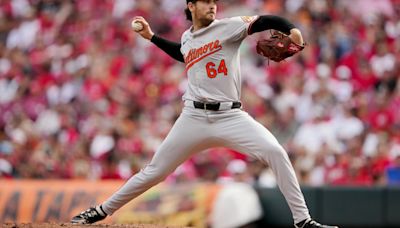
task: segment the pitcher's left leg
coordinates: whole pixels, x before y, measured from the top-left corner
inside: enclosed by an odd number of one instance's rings
[[[295,173],[288,156],[286,152],[276,139],[266,128],[256,121],[244,111],[236,112],[234,117],[225,122],[220,122],[219,127],[220,131],[218,137],[219,137],[227,141],[227,146],[242,153],[247,154],[269,164],[276,176],[278,186],[283,194],[291,210],[295,223],[297,223],[310,218],[309,211],[307,207]]]

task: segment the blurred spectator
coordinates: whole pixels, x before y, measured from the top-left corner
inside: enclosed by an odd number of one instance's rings
[[[397,156],[394,161],[392,165],[386,170],[387,180],[389,185],[396,185],[400,184],[400,156]]]
[[[238,159],[234,159],[228,163],[226,168],[229,176],[219,179],[219,183],[222,184],[222,188],[217,195],[211,213],[211,226],[217,228],[239,227],[246,228],[257,227],[256,223],[262,216],[262,208],[256,192],[250,184],[250,175],[249,175],[246,163],[242,160]]]
[[[171,40],[179,41],[181,33],[188,28],[183,11],[185,4],[178,1],[117,0],[113,1],[33,0],[0,1],[0,178],[50,178],[125,179],[147,164],[180,113],[181,100],[186,84],[183,64],[178,63],[131,31],[129,24],[131,18],[136,15],[144,16],[151,24],[156,33]],[[266,34],[261,33],[249,37],[242,45],[242,57],[245,62],[242,67],[244,84],[242,98],[246,111],[271,130],[288,152],[302,184],[317,186],[329,184],[354,185],[396,184],[399,155],[400,97],[400,2],[393,0],[356,0],[284,0],[280,1],[238,0],[233,4],[220,1],[221,16],[265,14],[278,14],[288,18],[301,29],[308,44],[303,52],[283,63],[268,63],[254,52],[256,40]],[[228,170],[235,172],[243,168],[240,161],[251,160],[228,149],[216,148],[196,155],[176,170],[168,180],[174,182],[201,181],[216,181],[222,177],[235,178],[260,186],[275,186],[273,173],[262,164],[250,161],[246,169],[250,173],[230,175]]]

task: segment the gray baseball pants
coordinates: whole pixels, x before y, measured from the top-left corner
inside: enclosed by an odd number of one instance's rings
[[[266,128],[256,121],[247,113],[240,109],[229,109],[229,105],[221,105],[222,110],[225,106],[227,110],[219,111],[211,111],[199,109],[195,109],[190,102],[186,101],[182,112],[167,136],[156,152],[150,163],[146,166],[138,173],[131,177],[124,185],[102,204],[103,210],[109,215],[113,214],[118,209],[150,188],[162,181],[182,163],[195,153],[211,147],[227,147],[242,153],[247,154],[269,164],[276,176],[278,185],[286,200],[292,213],[295,224],[310,217],[309,212],[307,207],[293,168],[286,152],[276,139]]]

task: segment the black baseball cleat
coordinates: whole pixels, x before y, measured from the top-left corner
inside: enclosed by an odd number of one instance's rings
[[[323,225],[317,222],[312,219],[305,219],[307,220],[303,220],[303,221],[296,224],[295,223],[295,228],[340,228],[337,226]]]
[[[106,218],[108,216],[107,215],[103,210],[100,204],[99,206],[93,207],[91,207],[88,209],[73,217],[71,221],[72,224],[91,224],[97,222]]]

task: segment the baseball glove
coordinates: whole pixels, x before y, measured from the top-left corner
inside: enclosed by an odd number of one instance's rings
[[[257,53],[263,56],[276,62],[279,62],[303,50],[305,45],[299,45],[293,42],[289,36],[277,31],[271,35],[268,39],[259,40],[256,47]]]

